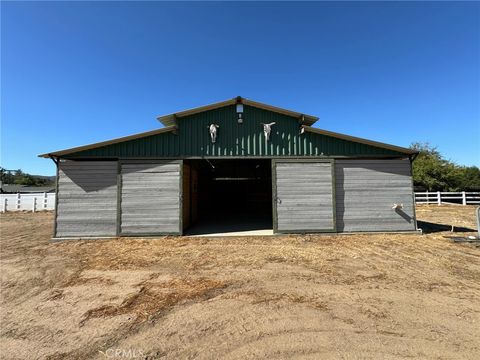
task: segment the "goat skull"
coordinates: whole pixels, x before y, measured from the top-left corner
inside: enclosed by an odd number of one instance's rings
[[[214,143],[216,142],[217,132],[217,128],[219,128],[219,125],[215,124],[210,124],[208,127],[212,143]]]
[[[266,141],[269,141],[269,139],[271,131],[271,127],[277,123],[273,122],[268,124],[261,123],[263,126],[264,134]]]

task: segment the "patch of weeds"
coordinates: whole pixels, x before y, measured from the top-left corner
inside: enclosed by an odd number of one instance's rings
[[[94,277],[89,278],[85,278],[81,276],[82,272],[81,270],[77,271],[70,276],[62,285],[62,287],[70,287],[94,283],[95,284],[112,285],[116,284],[116,282],[108,278]]]
[[[274,293],[256,292],[250,291],[252,292],[242,292],[237,295],[245,295],[254,299],[250,302],[253,304],[256,304],[272,302],[286,301],[293,304],[301,304],[316,309],[327,310],[328,308],[326,304],[318,299],[313,297],[300,295],[289,293],[279,293],[281,294]]]
[[[145,283],[140,287],[139,291],[126,297],[120,305],[112,305],[108,304],[86,311],[79,325],[83,326],[89,319],[96,318],[111,317],[126,314],[134,314],[136,322],[144,321],[156,313],[171,308],[182,301],[207,296],[213,291],[223,289],[227,286],[226,282],[215,280],[201,278],[199,279],[173,279],[168,281],[157,283]]]
[[[61,299],[64,297],[64,293],[62,289],[55,289],[47,296],[46,300],[48,301],[52,301]]]
[[[283,263],[288,261],[285,257],[275,256],[268,256],[266,259],[267,261],[277,263]]]

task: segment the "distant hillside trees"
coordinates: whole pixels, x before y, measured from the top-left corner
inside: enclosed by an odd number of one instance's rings
[[[420,152],[418,156],[413,163],[413,177],[414,185],[429,191],[480,191],[480,169],[475,166],[460,166],[444,158],[436,148],[427,143],[412,143],[411,148]]]
[[[12,184],[32,186],[40,186],[49,185],[54,182],[52,177],[33,175],[24,172],[20,169],[16,170],[7,170],[0,167],[1,181],[4,184]]]

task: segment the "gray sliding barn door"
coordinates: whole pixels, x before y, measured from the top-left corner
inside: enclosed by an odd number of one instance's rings
[[[149,163],[129,162],[121,163],[121,195],[120,234],[125,235],[150,235],[173,234],[181,234],[181,219],[181,161],[158,161]]]
[[[273,162],[274,197],[274,232],[316,232],[335,231],[335,214],[333,184],[333,163],[329,161],[311,161],[299,160],[291,161],[279,160]]]
[[[338,231],[346,232],[359,231],[401,231],[416,230],[415,220],[410,160],[389,159],[387,160],[337,160],[335,164],[336,170],[336,199],[337,225]],[[403,204],[401,209],[392,209],[394,204]]]
[[[93,237],[116,236],[117,202],[117,161],[66,161],[58,163],[58,180],[55,231],[54,236],[59,238],[66,237]]]

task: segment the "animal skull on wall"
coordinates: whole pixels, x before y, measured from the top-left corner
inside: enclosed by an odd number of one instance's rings
[[[268,124],[261,123],[263,126],[264,134],[266,141],[269,141],[269,139],[271,131],[271,127],[275,124],[277,123],[273,122]]]
[[[212,143],[214,143],[216,142],[217,132],[217,128],[219,128],[219,125],[215,124],[210,124],[208,127]]]
[[[392,209],[396,210],[400,210],[403,209],[403,204],[400,204],[394,203],[392,207]]]

